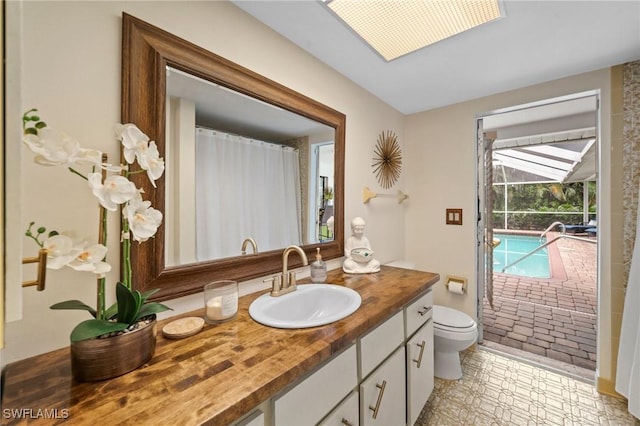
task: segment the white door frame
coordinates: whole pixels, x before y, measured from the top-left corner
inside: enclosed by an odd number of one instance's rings
[[[601,95],[600,90],[592,90],[573,94],[534,102],[500,109],[476,115],[475,121],[476,131],[475,147],[476,151],[476,196],[477,202],[476,221],[477,225],[476,240],[476,269],[477,297],[476,310],[478,321],[478,342],[483,343],[483,302],[486,285],[485,278],[486,270],[485,265],[487,256],[485,240],[486,228],[485,217],[490,214],[485,203],[484,190],[485,185],[484,160],[483,143],[484,138],[483,125],[483,118],[491,116],[574,100],[582,98],[596,97],[596,125],[597,149],[596,181],[597,205],[596,210],[599,215],[602,210],[601,205],[601,186],[600,179],[602,166],[600,150],[602,145],[600,132],[601,126]],[[600,295],[600,277],[601,271],[600,258],[601,244],[597,244],[597,290],[596,294]],[[597,309],[597,315],[600,316],[600,309]],[[600,357],[597,352],[597,363]],[[599,352],[599,344],[595,350]]]

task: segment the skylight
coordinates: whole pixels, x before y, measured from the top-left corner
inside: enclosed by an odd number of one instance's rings
[[[432,0],[428,1],[416,0],[325,0],[327,6],[388,62],[392,60],[457,34],[501,17],[501,11],[497,0]]]

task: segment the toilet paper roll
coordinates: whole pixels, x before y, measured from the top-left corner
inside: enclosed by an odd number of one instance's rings
[[[451,281],[448,283],[448,291],[452,293],[459,294],[464,294],[464,291],[463,282]]]

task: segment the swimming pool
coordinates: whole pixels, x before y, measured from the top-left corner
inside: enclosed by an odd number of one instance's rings
[[[546,240],[540,241],[540,237],[504,234],[494,234],[494,238],[499,238],[501,242],[493,251],[494,262],[493,271],[502,273],[503,268],[543,244]],[[548,253],[547,248],[543,248],[527,258],[508,268],[504,273],[535,278],[551,278]]]

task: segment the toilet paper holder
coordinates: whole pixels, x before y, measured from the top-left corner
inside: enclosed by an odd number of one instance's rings
[[[447,291],[455,293],[462,294],[466,293],[467,283],[467,278],[447,275],[445,280],[445,284]],[[450,284],[452,284],[451,286],[450,288]]]

